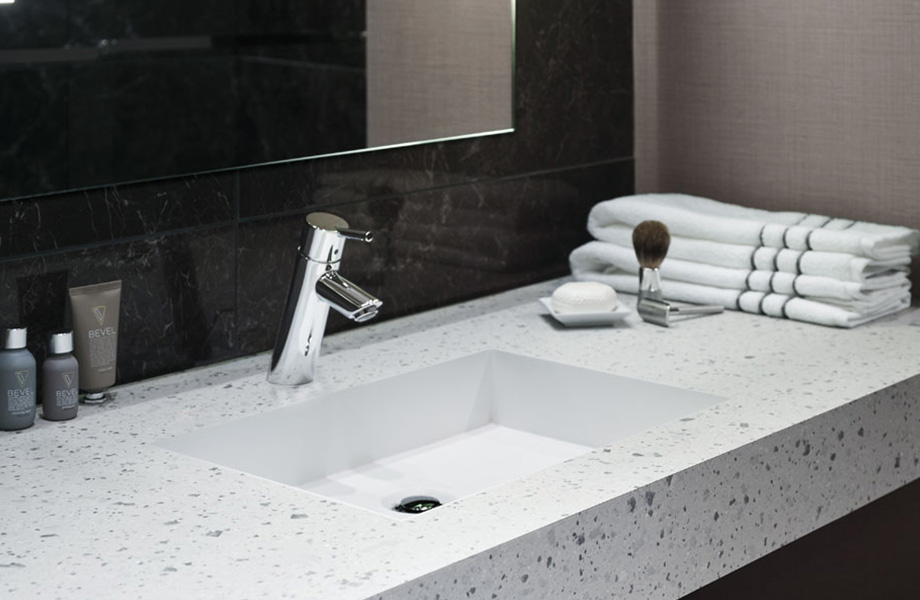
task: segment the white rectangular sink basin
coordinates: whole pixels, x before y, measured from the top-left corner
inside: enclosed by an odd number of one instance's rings
[[[430,496],[446,503],[528,475],[657,426],[689,415],[725,400],[712,395],[498,351],[486,351],[444,363],[157,442],[160,446],[209,462],[398,518],[408,517],[391,509],[405,497]]]

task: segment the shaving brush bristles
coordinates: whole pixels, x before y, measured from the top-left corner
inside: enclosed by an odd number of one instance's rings
[[[669,248],[670,236],[667,227],[659,221],[643,221],[633,229],[632,239],[636,256],[641,267],[653,269],[657,269],[666,257]]]

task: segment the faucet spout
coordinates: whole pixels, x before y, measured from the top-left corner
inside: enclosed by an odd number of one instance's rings
[[[382,304],[381,301],[354,284],[334,270],[328,270],[316,282],[316,293],[342,315],[359,323],[369,320],[376,316],[378,310]]]
[[[339,217],[326,213],[312,213],[307,216],[286,305],[276,342],[268,377],[269,382],[284,385],[299,385],[313,380],[323,338],[329,307],[357,322],[364,322],[376,316],[382,302],[338,273],[344,243],[347,238],[370,243],[373,235],[369,232],[349,228],[348,223]]]

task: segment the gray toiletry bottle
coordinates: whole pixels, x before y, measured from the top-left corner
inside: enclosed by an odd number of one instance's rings
[[[42,366],[42,415],[44,419],[54,421],[72,420],[77,414],[79,394],[78,377],[78,363],[73,354],[73,335],[71,331],[53,333],[49,336],[48,355]]]
[[[2,333],[0,355],[0,429],[8,431],[24,429],[33,425],[36,411],[36,365],[33,355],[26,349],[27,331],[26,327],[3,328]]]

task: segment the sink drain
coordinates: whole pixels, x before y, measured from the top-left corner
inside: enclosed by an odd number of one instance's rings
[[[430,496],[409,496],[400,501],[397,505],[393,507],[394,511],[411,514],[418,514],[426,512],[434,508],[441,506],[442,504],[438,499]]]

